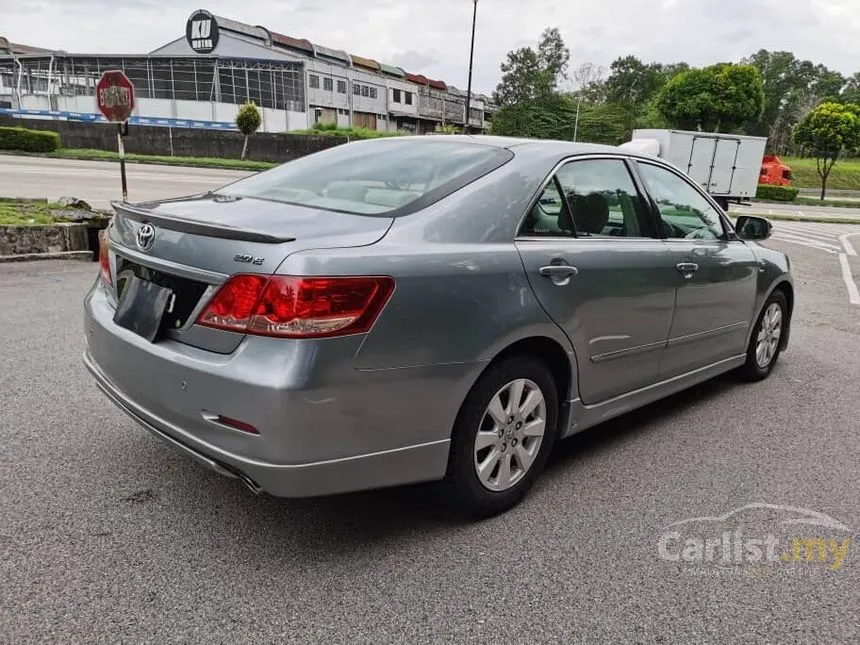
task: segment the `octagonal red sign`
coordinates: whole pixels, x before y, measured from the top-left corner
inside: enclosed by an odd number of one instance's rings
[[[131,114],[135,105],[134,86],[122,70],[108,70],[103,73],[97,85],[96,92],[97,105],[99,110],[108,121],[121,123],[127,121]]]

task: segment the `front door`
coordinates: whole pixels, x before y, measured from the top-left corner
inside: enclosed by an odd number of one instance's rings
[[[665,244],[676,272],[677,290],[675,313],[660,370],[662,378],[669,378],[745,353],[747,335],[754,311],[759,264],[746,242],[728,239],[726,226],[718,211],[703,194],[681,175],[661,166],[640,161],[637,165],[645,185],[658,205],[665,237]]]
[[[594,158],[570,161],[561,167],[548,185],[524,222],[516,241],[532,288],[544,309],[569,337],[576,352],[580,398],[588,406],[656,382],[672,318],[676,281],[670,251],[659,238],[654,221],[624,159]]]

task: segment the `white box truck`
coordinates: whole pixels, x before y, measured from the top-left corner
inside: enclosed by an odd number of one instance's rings
[[[726,211],[730,202],[746,202],[755,196],[760,174],[767,138],[718,133],[661,129],[638,129],[633,131],[631,141],[624,143],[621,147],[660,158],[678,167],[710,194]]]

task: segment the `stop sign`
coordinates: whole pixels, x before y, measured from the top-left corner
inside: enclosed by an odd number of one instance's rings
[[[135,107],[134,86],[122,70],[108,70],[103,73],[97,85],[96,92],[97,105],[99,110],[108,121],[121,123],[127,121]]]

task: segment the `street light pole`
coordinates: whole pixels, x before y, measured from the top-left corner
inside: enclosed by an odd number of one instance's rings
[[[472,80],[473,63],[474,57],[475,32],[476,22],[477,6],[478,0],[473,0],[473,15],[471,35],[471,40],[470,55],[468,75],[468,84],[465,108],[464,133],[469,133],[470,127],[470,111]]]

